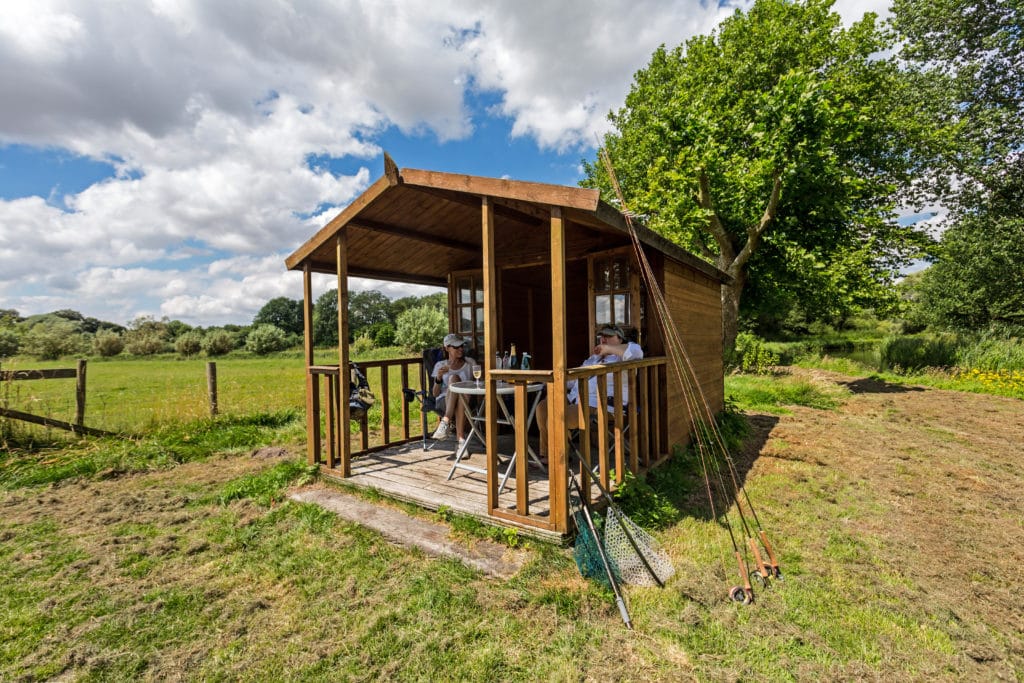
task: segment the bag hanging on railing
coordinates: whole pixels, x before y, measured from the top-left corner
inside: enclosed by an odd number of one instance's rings
[[[366,412],[375,402],[375,397],[364,374],[356,363],[350,362],[350,395],[349,399],[350,415],[351,419],[361,419],[365,416]]]

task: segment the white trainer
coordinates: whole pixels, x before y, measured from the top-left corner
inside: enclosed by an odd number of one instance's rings
[[[442,420],[439,424],[432,436],[433,439],[438,440],[443,440],[448,438],[451,430],[449,421]]]

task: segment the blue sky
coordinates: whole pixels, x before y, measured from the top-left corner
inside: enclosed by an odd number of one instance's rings
[[[745,0],[567,0],[558,3],[452,0],[431,2],[332,0],[158,0],[117,4],[92,0],[5,0],[0,6],[0,222],[0,306],[28,315],[66,308],[122,324],[142,315],[178,319],[193,325],[246,324],[266,301],[277,296],[301,297],[300,277],[284,270],[283,259],[383,173],[382,151],[387,150],[401,166],[565,184],[578,182],[581,158],[593,158],[595,137],[607,129],[606,114],[621,105],[632,77],[659,44],[677,45],[694,34],[706,33]],[[376,288],[391,296],[430,291],[418,287],[353,279],[353,290]],[[847,21],[887,3],[842,1],[835,6]],[[318,292],[332,285],[326,277],[316,283]]]

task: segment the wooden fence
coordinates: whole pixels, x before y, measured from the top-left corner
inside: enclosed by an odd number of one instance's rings
[[[76,411],[73,423],[36,415],[0,406],[0,417],[10,418],[44,426],[62,429],[78,434],[101,436],[109,435],[110,433],[84,426],[86,402],[86,375],[87,363],[84,359],[78,361],[76,368],[45,369],[0,371],[0,382],[76,378]]]

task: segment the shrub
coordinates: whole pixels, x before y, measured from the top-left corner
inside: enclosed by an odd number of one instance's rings
[[[140,356],[153,355],[167,351],[170,348],[161,335],[154,333],[136,333],[129,333],[129,337],[125,344],[125,349],[132,355]]]
[[[112,357],[121,353],[124,349],[124,342],[120,334],[112,331],[101,330],[97,332],[93,338],[92,345],[92,349],[93,353],[102,357]]]
[[[0,358],[11,357],[18,353],[20,345],[20,340],[18,336],[13,330],[5,329],[0,329]]]
[[[182,356],[189,357],[196,355],[202,350],[203,336],[201,332],[193,330],[182,334],[175,340],[175,351]]]
[[[366,333],[372,340],[374,347],[380,348],[394,345],[396,332],[394,326],[389,322],[380,322],[372,324],[367,330]]]
[[[398,318],[395,339],[397,344],[411,351],[416,351],[439,345],[447,331],[447,319],[444,313],[428,306],[421,306],[404,311]]]
[[[203,350],[210,356],[216,356],[225,355],[235,348],[235,340],[233,336],[225,330],[216,330],[208,333],[203,339],[202,344]]]
[[[376,348],[373,341],[366,333],[356,339],[351,346],[352,353],[358,355],[364,355]]]
[[[63,356],[81,353],[84,349],[85,345],[83,337],[79,331],[79,326],[75,323],[69,322],[47,322],[34,324],[21,340],[21,351],[42,360],[55,360]]]
[[[928,367],[949,367],[955,365],[957,360],[957,346],[953,337],[943,336],[900,336],[884,339],[880,348],[880,357],[881,369],[908,371],[919,370]]]
[[[247,337],[245,346],[246,350],[250,351],[259,355],[265,355],[269,353],[282,350],[287,347],[287,335],[282,329],[270,324],[260,324],[252,328]]]
[[[986,335],[977,341],[963,345],[958,349],[957,358],[957,363],[960,367],[992,371],[1005,370],[1024,370],[1024,340],[1009,338],[1000,338],[990,335]]]
[[[768,349],[763,340],[752,334],[744,332],[737,335],[735,350],[729,360],[729,364],[743,372],[758,374],[765,374],[769,372],[771,367],[779,364],[779,356]]]

